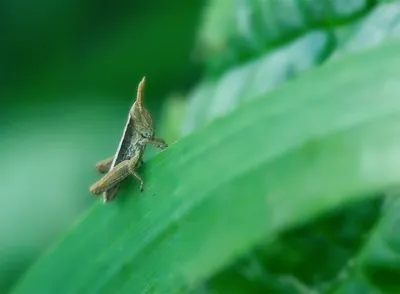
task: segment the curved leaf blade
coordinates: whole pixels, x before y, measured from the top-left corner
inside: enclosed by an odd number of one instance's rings
[[[400,69],[399,43],[392,43],[361,54],[336,61],[306,74],[276,91],[245,104],[239,109],[185,138],[151,160],[142,172],[146,183],[144,195],[139,195],[137,184],[110,205],[96,205],[83,219],[51,252],[36,264],[15,289],[14,293],[161,293],[179,293],[191,288],[231,262],[267,236],[272,240],[283,230],[311,219],[344,203],[365,198],[368,193],[385,189],[400,182],[400,159],[397,154],[400,147],[400,84],[398,80]]]

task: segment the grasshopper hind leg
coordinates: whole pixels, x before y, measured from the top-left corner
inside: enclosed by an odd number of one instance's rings
[[[105,203],[113,200],[116,196],[118,192],[120,185],[118,184],[103,193],[103,202]]]
[[[100,194],[112,188],[118,184],[130,174],[129,165],[129,161],[127,160],[120,163],[111,170],[111,171],[104,175],[102,179],[92,185],[90,188],[91,193],[95,194],[96,195]]]
[[[123,161],[117,165],[100,179],[99,181],[93,184],[90,188],[90,192],[96,195],[98,195],[107,191],[110,190],[107,194],[110,196],[105,196],[105,202],[110,198],[114,197],[118,189],[114,187],[119,186],[120,182],[130,175],[135,176],[141,182],[140,187],[140,191],[143,191],[143,181],[139,174],[136,171],[136,167],[140,159],[140,155],[135,155],[132,159]]]
[[[108,172],[109,172],[110,168],[112,164],[112,162],[114,158],[114,156],[113,156],[109,158],[108,158],[97,163],[96,166],[97,171],[104,174]]]

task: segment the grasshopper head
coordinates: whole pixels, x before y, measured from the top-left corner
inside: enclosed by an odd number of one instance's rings
[[[148,111],[145,108],[143,104],[142,95],[145,83],[145,76],[139,84],[137,95],[137,99],[132,107],[130,112],[134,125],[135,130],[141,134],[144,137],[148,139],[152,139],[155,133],[152,118]]]

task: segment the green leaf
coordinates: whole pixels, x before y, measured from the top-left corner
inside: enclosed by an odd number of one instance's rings
[[[236,18],[229,30],[217,30],[215,22],[204,24],[201,36],[209,35],[207,46],[214,47],[217,39],[212,33],[219,32],[219,41],[225,43],[220,51],[209,51],[207,62],[211,64],[204,82],[199,85],[189,97],[189,109],[186,120],[184,134],[191,132],[198,127],[235,108],[245,101],[259,95],[267,93],[283,83],[293,79],[304,71],[351,52],[355,52],[378,45],[386,40],[400,38],[400,2],[396,1],[382,4],[362,0],[342,1],[288,0],[278,1],[274,0],[258,1],[238,1],[236,6],[223,10],[215,8],[206,10],[206,16],[212,17],[221,14],[225,17],[233,14],[232,9],[236,9]],[[253,43],[266,44],[257,49],[248,49],[247,57],[242,59],[238,57],[243,47]],[[246,33],[235,32],[234,28],[246,27]],[[208,85],[209,91],[200,91],[204,84]],[[212,75],[219,76],[219,80],[209,81]]]
[[[373,233],[361,252],[357,259],[357,265],[364,273],[367,278],[385,293],[400,293],[400,283],[398,282],[400,277],[400,200],[398,192],[389,202],[384,212],[384,215],[381,220],[377,225]]]
[[[315,289],[317,292],[324,293],[336,283],[337,276],[346,268],[348,263],[357,253],[365,241],[365,237],[370,232],[372,227],[378,219],[381,201],[376,201],[378,199],[373,199],[374,201],[368,201],[358,202],[351,205],[342,206],[340,210],[325,214],[319,218],[302,226],[283,233],[276,242],[268,244],[261,244],[255,251],[260,264],[272,274],[276,276],[287,274],[293,275],[301,282]],[[322,259],[325,262],[317,262]]]
[[[295,42],[277,50],[264,55],[252,61],[236,67],[228,71],[216,81],[209,79],[200,84],[190,95],[189,109],[187,115],[184,132],[188,133],[221,115],[225,114],[247,100],[251,99],[267,92],[285,82],[292,77],[318,64],[325,56],[330,47],[331,37],[328,33],[321,31],[313,31]]]
[[[375,46],[386,40],[400,37],[400,2],[394,0],[393,3],[389,3],[378,5],[367,15],[363,18],[345,27],[341,27],[336,31],[347,31],[344,37],[339,34],[337,36],[337,47],[333,55],[334,58],[344,53],[360,51],[359,50]]]
[[[324,29],[328,31],[334,26],[345,23],[352,23],[356,19],[368,12],[376,4],[372,0],[327,0],[323,1],[317,0],[242,0],[236,1],[232,4],[224,4],[219,0],[211,0],[209,9],[205,11],[204,21],[200,31],[199,41],[207,62],[209,72],[220,73],[235,65],[248,61],[276,48],[278,44],[284,44],[314,29]],[[224,20],[224,25],[220,24]]]
[[[384,190],[400,181],[400,160],[398,156],[400,145],[400,82],[400,59],[397,42],[336,61],[306,74],[276,91],[245,104],[239,109],[186,137],[152,159],[141,172],[145,180],[145,194],[139,194],[137,183],[119,195],[115,202],[108,205],[98,204],[69,232],[61,242],[37,263],[20,282],[13,293],[170,293],[181,293],[197,285],[231,263],[266,238],[272,241],[283,231],[311,220],[317,216],[352,201],[366,199],[372,192]]]
[[[342,275],[341,279],[335,286],[332,292],[336,294],[355,293],[398,293],[400,289],[398,281],[400,276],[400,268],[399,264],[400,256],[400,245],[399,224],[400,200],[398,187],[393,195],[386,196],[386,202],[382,210],[382,217],[368,236],[368,240],[361,249],[359,253],[354,257],[348,267]]]

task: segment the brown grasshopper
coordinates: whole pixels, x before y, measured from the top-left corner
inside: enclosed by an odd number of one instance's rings
[[[102,193],[104,202],[110,201],[114,199],[119,189],[120,182],[130,175],[135,176],[140,182],[140,191],[143,192],[143,181],[136,169],[139,165],[143,163],[141,158],[145,150],[146,144],[151,144],[161,149],[165,149],[167,145],[163,139],[155,137],[155,128],[153,124],[152,118],[148,111],[144,108],[142,95],[145,83],[145,76],[139,84],[137,92],[137,98],[130,110],[128,117],[117,151],[115,155],[96,164],[96,169],[101,173],[106,173],[104,177],[90,187],[91,193],[98,195]]]

